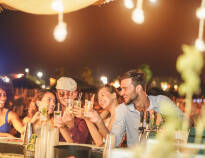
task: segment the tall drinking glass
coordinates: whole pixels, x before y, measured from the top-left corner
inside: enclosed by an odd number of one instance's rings
[[[111,151],[115,146],[115,136],[111,134],[108,134],[106,138],[105,145],[103,153],[103,158],[111,158]]]
[[[90,111],[92,111],[93,107],[93,102],[88,100],[85,100],[84,112],[84,116],[87,117],[88,117]]]
[[[54,111],[54,125],[56,128],[57,124],[58,123],[56,123],[58,118],[59,120],[61,117],[61,111]]]
[[[72,99],[67,99],[67,104],[66,111],[73,116],[73,108],[74,100]]]

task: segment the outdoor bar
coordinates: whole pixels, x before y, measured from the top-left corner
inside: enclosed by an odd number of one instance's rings
[[[205,47],[204,40],[205,0],[188,1],[184,0],[0,0],[0,158],[201,158],[205,157],[205,82],[204,55]],[[129,13],[129,18],[121,12]],[[19,19],[26,23],[18,24]],[[40,70],[41,65],[47,72]],[[52,31],[47,28],[55,26]],[[52,39],[46,35],[52,34]],[[37,19],[41,19],[42,25]],[[79,21],[75,20],[80,17]]]

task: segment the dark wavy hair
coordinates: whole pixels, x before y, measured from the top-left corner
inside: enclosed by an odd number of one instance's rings
[[[34,96],[33,101],[34,101],[36,106],[39,107],[36,105],[36,101],[41,101],[45,94],[48,93],[52,93],[55,97],[56,102],[54,103],[57,105],[57,100],[56,93],[54,91],[48,90],[42,90],[40,91]],[[56,110],[57,107],[58,106],[56,106],[54,110]]]
[[[0,81],[0,89],[2,89],[6,92],[7,98],[7,100],[5,104],[7,107],[7,105],[9,101],[13,101],[13,96],[14,92],[13,94],[13,88],[11,84],[9,83],[4,82],[1,78]]]

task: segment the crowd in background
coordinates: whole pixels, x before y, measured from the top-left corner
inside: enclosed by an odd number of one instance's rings
[[[69,96],[74,96],[73,99],[79,96],[80,90],[76,95],[69,92],[75,91],[77,86],[71,87],[75,89],[73,90],[67,89],[61,86],[68,86],[67,83],[59,86],[61,88],[57,89],[58,85],[56,87],[57,91],[52,91],[44,90],[44,92],[37,92],[34,97],[26,97],[26,95],[16,95],[12,96],[11,92],[11,88],[2,81],[1,80],[0,89],[0,97],[6,98],[3,109],[8,109],[8,111],[1,110],[1,114],[4,115],[3,120],[1,117],[0,121],[5,120],[3,125],[2,122],[0,128],[4,128],[3,126],[8,123],[10,128],[5,131],[9,131],[9,135],[1,135],[0,136],[11,136],[20,137],[27,122],[31,122],[37,124],[35,125],[41,126],[42,124],[39,119],[39,108],[48,101],[50,106],[48,111],[48,115],[49,121],[53,123],[53,113],[57,108],[58,103],[62,104],[61,105],[61,109],[65,115],[62,116],[61,120],[57,120],[58,127],[64,140],[69,142],[73,135],[76,135],[76,138],[71,141],[74,142],[81,143],[80,141],[85,139],[81,137],[80,133],[84,132],[89,130],[89,134],[87,134],[86,139],[91,136],[94,143],[99,146],[103,144],[103,140],[106,136],[106,134],[110,132],[114,121],[114,112],[116,107],[124,101],[120,96],[120,90],[108,85],[101,87],[98,91],[90,93],[91,92],[84,92],[80,98],[82,102],[81,107],[84,107],[85,100],[92,100],[94,104],[93,106],[94,112],[89,117],[89,119],[85,118],[81,112],[82,108],[78,108],[73,111],[76,117],[74,119],[69,115],[71,114],[65,112],[65,107],[64,100],[62,98],[67,95],[67,91]],[[197,99],[193,99],[191,112],[190,116],[191,122],[191,126],[193,126],[199,115],[205,101],[202,97]],[[185,112],[185,99],[182,97],[177,97],[171,96],[170,98],[177,106],[181,111]],[[72,131],[67,133],[67,129],[71,128],[72,126]],[[73,119],[73,123],[70,125],[71,119]],[[76,83],[69,84],[72,86],[76,84]],[[87,143],[90,141],[85,141],[82,143]],[[71,81],[66,78],[65,81]],[[11,111],[10,115],[7,113]],[[103,120],[104,123],[100,122]],[[2,108],[0,103],[0,108]],[[13,121],[16,119],[18,121]]]

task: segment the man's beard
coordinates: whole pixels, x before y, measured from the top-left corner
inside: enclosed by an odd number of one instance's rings
[[[126,103],[124,104],[128,105],[133,103],[134,105],[134,102],[138,99],[139,95],[137,93],[136,96],[132,99],[131,99]]]

